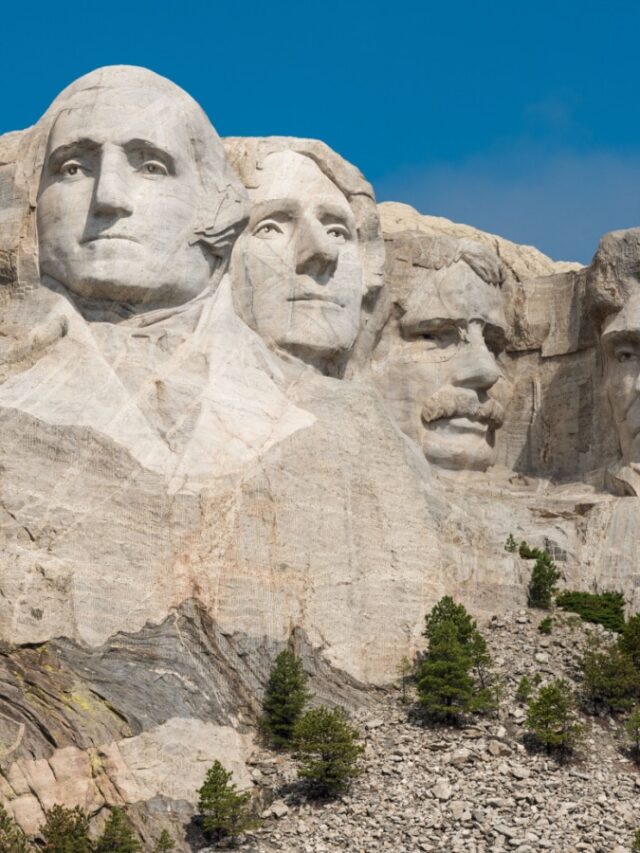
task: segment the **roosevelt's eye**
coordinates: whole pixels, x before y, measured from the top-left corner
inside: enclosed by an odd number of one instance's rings
[[[263,238],[269,238],[274,236],[283,232],[279,225],[273,221],[266,221],[259,224],[253,233],[256,236]]]
[[[636,352],[630,349],[620,349],[615,354],[616,361],[620,363],[628,362],[639,358]]]
[[[164,164],[156,160],[147,160],[142,167],[142,171],[145,175],[154,176],[164,176],[168,175],[168,169]]]
[[[351,235],[349,230],[346,226],[337,224],[339,225],[332,225],[327,228],[327,234],[338,242],[343,243],[350,239]]]

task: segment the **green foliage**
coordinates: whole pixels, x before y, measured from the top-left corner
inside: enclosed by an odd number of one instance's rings
[[[68,809],[56,803],[51,809],[45,812],[45,822],[40,831],[44,839],[44,853],[91,853],[92,845],[89,836],[88,816],[78,807]]]
[[[139,853],[142,849],[139,839],[127,819],[124,812],[121,808],[116,807],[112,810],[101,835],[96,843],[95,853]]]
[[[538,631],[543,634],[547,635],[551,634],[553,625],[553,621],[551,617],[547,616],[541,621],[538,627]]]
[[[199,811],[203,816],[203,825],[205,832],[211,835],[215,841],[228,837],[233,844],[239,834],[256,826],[256,821],[249,812],[250,792],[237,793],[236,784],[231,782],[232,773],[226,771],[217,759],[207,772],[204,783],[199,790]]]
[[[613,712],[628,710],[640,693],[640,674],[633,664],[632,658],[621,650],[618,644],[607,645],[601,640],[591,635],[583,651],[581,663],[584,695],[587,705],[594,710],[603,709]]]
[[[419,698],[427,716],[432,719],[456,724],[464,713],[494,710],[499,706],[500,691],[491,672],[491,661],[486,642],[475,622],[462,604],[456,604],[450,596],[444,596],[425,617],[425,629],[423,634],[429,641],[428,649],[418,671],[418,690]]]
[[[335,796],[345,791],[352,780],[361,772],[357,766],[357,760],[365,748],[357,743],[358,732],[348,724],[346,713],[342,708],[331,709],[321,706],[305,713],[296,724],[294,731],[294,738],[296,757],[300,763],[298,776],[308,782],[310,792],[315,796]]]
[[[576,591],[563,591],[556,596],[556,603],[558,607],[577,614],[585,621],[595,624],[600,624],[609,630],[619,632],[623,630],[624,624],[624,595],[619,592],[610,591],[599,594]]]
[[[277,657],[268,682],[263,703],[262,727],[276,747],[285,747],[290,745],[295,724],[301,715],[305,704],[312,697],[306,686],[308,678],[303,668],[301,660],[292,651],[284,650]]]
[[[632,850],[634,853],[638,853],[639,850],[640,852],[640,829],[638,829],[635,834],[634,839]]]
[[[504,546],[506,551],[510,553],[515,553],[518,549],[518,541],[514,538],[512,532],[508,536]]]
[[[468,650],[459,640],[455,625],[446,621],[431,638],[428,650],[418,672],[418,696],[428,718],[456,724],[461,715],[473,710],[476,692],[473,678],[470,674],[472,663]]]
[[[413,673],[413,666],[408,657],[403,656],[400,661],[397,668],[397,672],[400,679],[401,687],[401,700],[403,704],[407,704],[410,701],[407,695],[407,683]]]
[[[635,616],[631,617],[623,627],[620,635],[618,639],[618,648],[631,659],[636,670],[640,671],[640,614],[636,614]]]
[[[563,758],[574,750],[582,741],[584,729],[577,719],[575,711],[575,699],[569,684],[563,679],[558,679],[548,685],[541,687],[536,697],[530,701],[526,721],[527,726],[541,744],[550,752],[556,752]]]
[[[154,853],[167,853],[175,848],[175,843],[166,829],[164,829],[158,839],[154,848]]]
[[[552,602],[552,597],[561,575],[550,555],[544,550],[529,546],[523,539],[518,546],[519,556],[524,559],[535,559],[535,562],[528,588],[528,603],[531,608],[549,609]]]
[[[632,747],[635,758],[640,764],[640,705],[636,704],[633,707],[625,724],[626,731],[632,743]]]
[[[450,623],[454,626],[458,642],[465,648],[478,628],[475,622],[462,604],[458,604],[449,596],[444,596],[425,617],[425,628],[422,634],[430,643],[444,623]]]
[[[9,815],[5,808],[0,803],[0,853],[28,853],[32,849],[26,837],[18,825]]]
[[[533,685],[527,676],[523,676],[518,684],[516,691],[516,697],[517,701],[524,703],[529,700],[533,692]]]

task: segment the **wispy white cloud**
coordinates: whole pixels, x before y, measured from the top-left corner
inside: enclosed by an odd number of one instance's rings
[[[424,213],[443,216],[487,230],[521,243],[533,244],[554,258],[588,262],[595,251],[600,236],[608,231],[640,225],[640,150],[631,152],[557,150],[553,152],[532,144],[518,142],[456,164],[439,164],[405,169],[376,182],[378,199],[407,202]]]

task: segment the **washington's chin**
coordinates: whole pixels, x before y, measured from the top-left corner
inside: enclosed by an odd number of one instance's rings
[[[480,422],[461,417],[439,421],[426,425],[423,431],[421,444],[425,456],[429,462],[440,467],[455,470],[467,470],[484,471],[494,465],[496,460],[495,433],[493,429]]]

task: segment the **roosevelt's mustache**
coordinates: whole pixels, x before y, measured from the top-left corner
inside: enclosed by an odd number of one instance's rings
[[[502,405],[492,398],[482,402],[478,399],[475,393],[468,390],[446,387],[437,392],[427,400],[422,409],[422,418],[425,423],[429,423],[442,419],[448,419],[456,417],[465,417],[488,425],[491,429],[495,430],[502,426],[504,419],[504,409]]]

